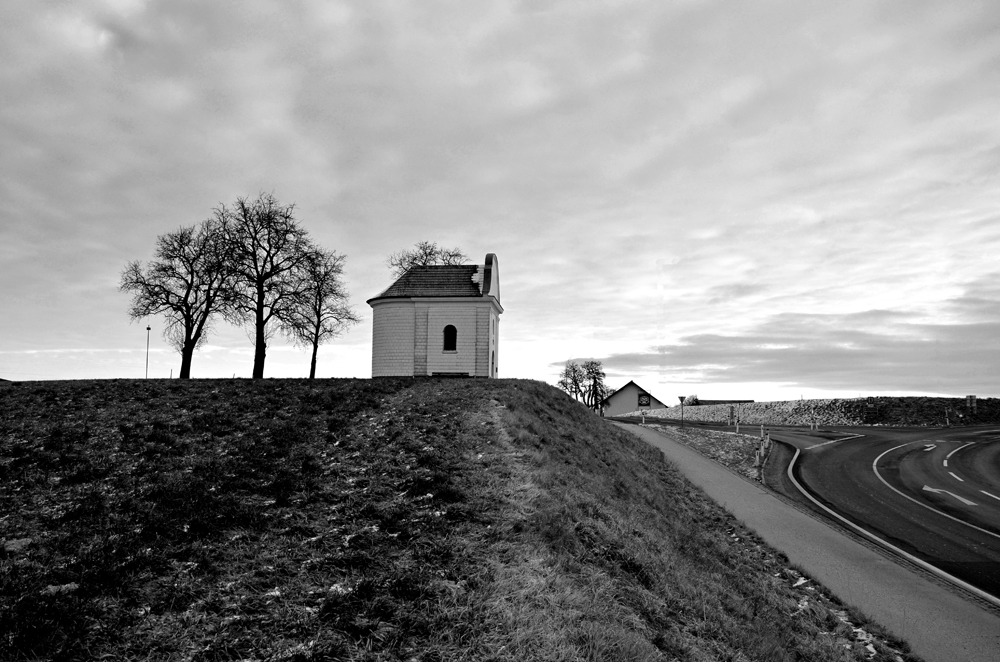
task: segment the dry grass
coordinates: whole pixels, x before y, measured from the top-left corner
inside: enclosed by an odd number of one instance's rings
[[[878,660],[909,659],[902,644],[875,637],[871,656],[847,611],[818,586],[801,582],[785,561],[684,480],[652,449],[605,423],[555,389],[535,382],[458,380],[20,382],[0,392],[0,660],[290,660]]]

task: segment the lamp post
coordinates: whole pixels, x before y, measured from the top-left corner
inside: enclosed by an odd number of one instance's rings
[[[147,326],[147,337],[146,356],[145,379],[148,379],[148,365],[149,343],[149,336],[151,328],[148,324]]]

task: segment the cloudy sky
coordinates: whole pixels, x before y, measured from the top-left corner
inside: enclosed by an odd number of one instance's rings
[[[1000,4],[993,2],[614,1],[418,2],[249,0],[232,2],[3,0],[0,16],[0,375],[14,380],[143,377],[147,321],[130,322],[117,284],[126,261],[151,259],[157,235],[207,218],[215,206],[266,191],[297,207],[297,217],[317,243],[345,254],[351,300],[364,321],[320,352],[319,376],[370,376],[371,309],[364,303],[391,283],[385,256],[423,239],[461,248],[476,261],[495,251],[503,280],[500,374],[553,381],[566,359],[600,358],[615,388],[633,379],[667,402],[690,392],[705,398],[775,399],[887,393],[1000,396]],[[253,350],[245,332],[220,322],[193,362],[193,377],[250,376]],[[266,376],[306,376],[309,354],[277,339],[269,349]],[[151,317],[150,377],[177,375],[180,359],[161,337],[162,321]]]

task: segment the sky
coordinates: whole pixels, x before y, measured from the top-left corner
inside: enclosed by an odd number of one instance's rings
[[[633,380],[666,403],[681,395],[764,400],[871,395],[1000,395],[1000,2],[625,1],[419,2],[252,0],[232,2],[3,0],[0,17],[0,378],[16,380],[144,378],[147,365],[150,379],[178,375],[181,356],[162,338],[163,319],[130,321],[119,280],[126,262],[151,260],[157,236],[205,220],[217,206],[266,191],[296,208],[296,217],[317,244],[346,255],[345,280],[361,322],[319,351],[318,377],[371,376],[371,299],[393,282],[385,258],[422,240],[462,249],[474,263],[495,252],[502,279],[499,375],[555,382],[566,360],[600,359],[613,389]],[[245,330],[219,321],[191,364],[193,378],[249,377],[254,350]],[[265,377],[306,377],[310,353],[277,337],[268,348]]]

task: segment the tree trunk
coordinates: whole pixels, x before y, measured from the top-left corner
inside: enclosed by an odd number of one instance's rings
[[[252,376],[253,379],[262,379],[264,375],[264,364],[266,356],[266,343],[262,326],[258,327],[256,332],[254,360]]]
[[[255,349],[254,362],[252,376],[253,379],[262,379],[264,372],[264,364],[266,356],[266,348],[265,325],[263,310],[264,295],[262,287],[257,287],[257,304],[255,314]]]
[[[318,341],[314,340],[313,345],[309,378],[310,379],[315,379],[315,374],[317,362],[318,345]]]
[[[189,379],[192,360],[195,347],[194,343],[185,343],[181,349],[182,360],[179,377],[181,379]]]

